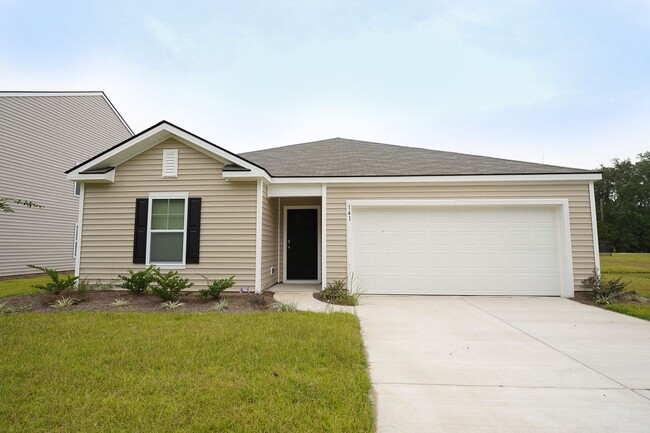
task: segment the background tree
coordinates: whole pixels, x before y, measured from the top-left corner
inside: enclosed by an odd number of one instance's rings
[[[603,179],[594,183],[597,212],[599,237],[602,251],[609,246],[612,250],[620,252],[650,252],[650,151],[638,155],[638,162],[633,162],[628,159],[624,160],[614,159],[611,166],[601,166]]]
[[[14,198],[8,197],[0,197],[0,212],[11,213],[15,212],[11,206],[12,205],[19,205],[34,208],[42,208],[43,206],[31,201]]]

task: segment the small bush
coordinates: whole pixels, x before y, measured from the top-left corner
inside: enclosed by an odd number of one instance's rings
[[[216,280],[211,283],[209,283],[207,289],[203,289],[199,290],[199,294],[204,297],[211,297],[216,300],[218,299],[223,291],[230,288],[234,286],[235,282],[234,280],[235,276],[230,276],[232,277]],[[206,277],[206,282],[208,281]]]
[[[174,310],[183,306],[185,304],[184,303],[177,301],[168,300],[168,301],[162,303],[162,308],[170,310]]]
[[[65,277],[61,277],[58,272],[54,269],[33,265],[27,265],[28,267],[39,270],[45,273],[50,277],[51,281],[45,284],[40,284],[32,286],[37,289],[42,290],[57,295],[66,290],[73,288],[78,279],[78,276],[66,275]]]
[[[62,298],[57,300],[50,305],[52,307],[58,309],[66,308],[71,306],[77,303],[79,299],[68,297],[64,297]]]
[[[124,307],[128,305],[129,303],[129,301],[122,298],[117,298],[111,304],[112,306],[117,307]]]
[[[361,293],[357,291],[348,292],[345,280],[335,280],[327,284],[326,288],[322,290],[321,295],[327,302],[339,305],[354,306],[358,305],[358,301]]]
[[[614,279],[603,279],[597,269],[593,269],[592,275],[582,280],[582,287],[591,291],[593,299],[598,303],[606,305],[615,302],[628,299],[635,296],[636,292],[626,292],[624,288],[631,283],[628,281],[622,281],[622,276]]]
[[[229,305],[228,301],[226,299],[222,299],[216,302],[215,302],[212,308],[214,311],[221,312],[227,309],[228,309]]]
[[[268,302],[264,295],[260,293],[256,293],[251,296],[250,300],[251,304],[258,306],[266,306]]]
[[[153,269],[154,283],[149,290],[152,294],[164,301],[177,301],[182,291],[193,286],[193,283],[189,283],[189,279],[180,277],[177,271],[170,271],[166,273],[162,273],[159,268]]]
[[[292,302],[284,302],[279,301],[272,303],[270,307],[273,311],[280,312],[296,312],[297,308],[296,303]]]
[[[124,288],[132,294],[137,295],[143,294],[148,291],[150,286],[154,281],[156,267],[152,265],[143,270],[135,272],[134,270],[130,269],[128,270],[129,274],[128,276],[118,275],[124,282],[117,287]]]

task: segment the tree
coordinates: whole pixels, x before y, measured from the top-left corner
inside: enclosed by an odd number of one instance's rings
[[[633,162],[628,159],[624,160],[614,159],[611,166],[601,166],[603,180],[595,182],[595,192],[599,237],[602,243],[606,243],[614,250],[620,252],[650,252],[650,151],[638,155],[638,162]]]
[[[0,212],[11,213],[15,212],[11,206],[12,205],[19,205],[28,207],[33,208],[43,208],[43,206],[31,201],[25,200],[9,197],[0,197]]]

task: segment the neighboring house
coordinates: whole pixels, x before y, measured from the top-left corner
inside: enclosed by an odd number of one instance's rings
[[[134,134],[107,98],[103,92],[0,92],[0,197],[10,197],[34,201],[44,208],[27,208],[17,205],[12,206],[15,213],[0,213],[0,276],[6,276],[39,272],[25,266],[30,263],[64,270],[73,270],[75,262],[75,229],[78,219],[80,185],[74,185],[66,180],[61,168],[74,165]]]
[[[601,175],[591,171],[337,138],[236,155],[189,132],[163,121],[68,171],[68,179],[82,183],[81,241],[77,272],[82,278],[112,280],[130,268],[144,268],[148,263],[179,270],[199,287],[205,284],[202,275],[212,279],[236,275],[236,287],[260,291],[279,283],[322,283],[348,278],[352,288],[378,294],[463,294],[572,296],[576,286],[598,266],[593,184]]]

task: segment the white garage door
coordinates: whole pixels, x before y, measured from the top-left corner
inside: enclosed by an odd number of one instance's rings
[[[561,289],[559,216],[557,206],[413,206],[369,207],[353,207],[351,227],[352,233],[351,268],[356,287],[369,294],[436,294],[459,295],[560,295]]]

